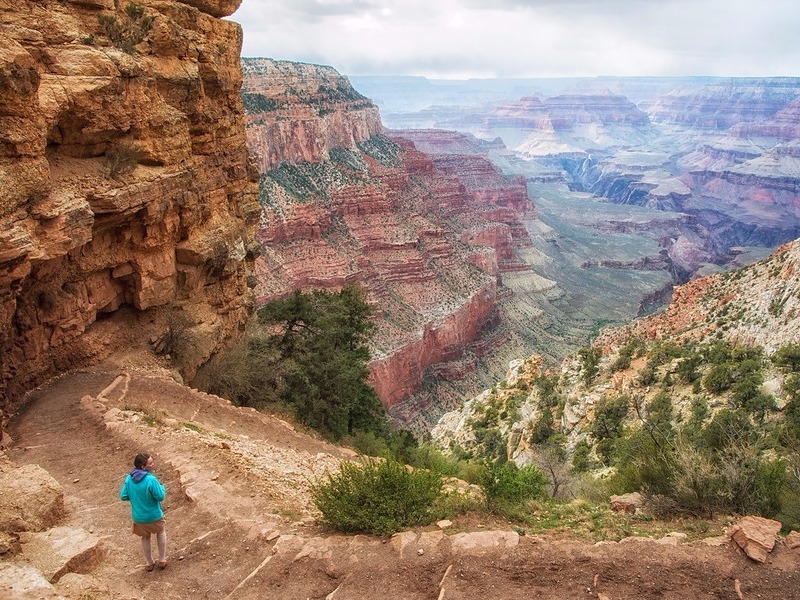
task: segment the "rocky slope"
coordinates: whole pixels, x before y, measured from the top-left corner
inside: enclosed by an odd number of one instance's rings
[[[770,354],[786,344],[795,343],[800,339],[800,239],[781,247],[769,257],[741,270],[697,279],[675,289],[671,303],[663,312],[619,328],[606,330],[595,340],[595,344],[608,353],[621,347],[626,339],[637,337],[645,340],[670,339],[677,341],[704,341],[717,334],[733,343],[762,346]]]
[[[249,242],[257,216],[256,191],[248,175],[243,115],[239,98],[241,30],[237,24],[219,19],[239,6],[236,0],[115,3],[110,0],[22,2],[0,1],[0,95],[0,185],[4,190],[0,214],[0,408],[8,410],[21,391],[54,374],[123,349],[119,335],[137,332],[125,343],[144,344],[148,336],[164,333],[168,312],[193,326],[194,354],[185,356],[182,365],[186,375],[223,340],[239,331],[248,314],[247,272],[252,264]]]
[[[114,366],[71,373],[32,392],[27,407],[11,424],[16,445],[0,453],[0,480],[6,493],[0,497],[0,595],[11,600],[59,600],[163,598],[167,600],[202,597],[211,599],[316,598],[411,600],[447,598],[512,600],[533,593],[546,600],[594,594],[599,597],[735,597],[735,590],[766,599],[791,598],[797,588],[799,553],[791,537],[778,541],[766,564],[755,564],[725,538],[688,540],[681,534],[626,538],[624,543],[608,540],[598,544],[573,536],[525,535],[490,520],[455,517],[452,524],[406,530],[388,539],[335,534],[320,527],[308,490],[308,482],[353,454],[307,435],[281,420],[175,384],[165,369],[152,365],[122,370]],[[143,448],[153,453],[156,473],[167,489],[168,566],[164,571],[145,572],[138,541],[130,532],[130,508],[116,497],[132,456]]]
[[[707,345],[719,340],[746,347],[762,347],[768,357],[779,349],[800,339],[800,239],[783,246],[768,258],[736,271],[704,277],[675,288],[671,303],[664,311],[620,327],[604,328],[592,344],[597,349],[599,376],[590,383],[585,380],[582,361],[577,356],[567,359],[554,374],[558,380],[558,410],[551,404],[557,419],[555,426],[569,452],[588,437],[598,404],[609,398],[636,398],[639,411],[665,390],[670,396],[679,422],[688,420],[700,390],[680,380],[677,374],[682,358],[671,357],[657,363],[650,381],[645,381],[646,359],[628,356],[627,366],[618,363],[622,349],[633,342],[651,346],[654,342],[672,346]],[[444,448],[457,444],[468,449],[480,443],[481,430],[488,422],[502,437],[508,457],[522,464],[538,463],[541,450],[532,442],[535,429],[552,394],[540,385],[544,370],[539,356],[512,362],[503,383],[467,401],[462,409],[445,414],[432,431],[433,438]],[[788,397],[783,385],[785,374],[778,368],[767,366],[759,390],[774,398],[776,410],[784,406]],[[733,406],[729,393],[712,393],[704,389],[711,412]],[[695,380],[700,386],[700,377],[710,370],[707,365]],[[660,377],[672,382],[659,384]],[[499,412],[510,416],[496,419]]]

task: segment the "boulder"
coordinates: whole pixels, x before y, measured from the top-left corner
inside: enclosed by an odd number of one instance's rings
[[[390,543],[393,550],[401,557],[410,556],[410,551],[406,552],[410,547],[414,552],[416,549],[416,543],[419,535],[412,531],[402,531],[391,536]]]
[[[728,536],[736,542],[749,558],[761,563],[766,561],[768,553],[772,551],[776,542],[781,526],[780,522],[773,520],[755,516],[746,516],[728,530]]]
[[[786,537],[784,541],[788,549],[793,549],[800,548],[800,534],[796,531],[791,531]]]
[[[643,505],[643,498],[641,494],[637,492],[620,495],[612,495],[609,501],[611,510],[615,512],[620,512],[628,514],[632,514]]]
[[[0,597],[9,600],[54,600],[64,598],[57,594],[55,590],[39,570],[30,565],[6,563],[0,563]]]
[[[85,530],[68,527],[56,527],[43,532],[30,532],[22,533],[20,537],[22,545],[22,556],[30,563],[36,566],[50,582],[55,583],[65,574],[73,572],[88,572],[102,557],[101,539]]]
[[[26,465],[0,473],[0,531],[10,532],[31,531],[41,531],[55,524],[62,516],[64,509],[64,496],[62,487],[48,472],[37,465]]]
[[[455,534],[451,539],[451,548],[454,554],[481,554],[495,548],[511,548],[516,547],[519,543],[519,534],[514,531],[485,531],[483,532],[474,532]]]

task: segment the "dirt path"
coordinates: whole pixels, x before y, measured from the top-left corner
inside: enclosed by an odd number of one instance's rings
[[[307,491],[308,480],[348,455],[344,451],[302,433],[279,420],[188,389],[162,377],[120,372],[112,369],[69,373],[33,392],[23,411],[11,422],[10,432],[16,443],[7,454],[15,464],[40,464],[64,486],[68,509],[64,524],[85,529],[103,538],[106,551],[100,564],[92,570],[95,596],[70,596],[106,598],[322,599],[341,600],[373,598],[407,600],[557,598],[800,598],[800,553],[779,545],[766,565],[756,565],[731,546],[711,547],[697,544],[668,546],[645,541],[595,546],[587,542],[526,536],[511,548],[469,547],[433,528],[404,534],[389,541],[363,536],[333,536],[316,526]],[[170,563],[166,571],[144,572],[138,541],[129,531],[129,508],[116,497],[134,453],[144,450],[154,454],[157,474],[166,487]],[[67,597],[72,592],[56,588]]]

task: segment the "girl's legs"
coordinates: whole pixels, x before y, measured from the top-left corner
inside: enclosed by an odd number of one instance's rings
[[[166,562],[166,532],[165,530],[158,534],[157,535],[157,543],[159,555],[159,562],[163,564]]]
[[[150,536],[141,536],[141,542],[142,550],[147,566],[153,565],[153,562],[151,550],[151,543]]]

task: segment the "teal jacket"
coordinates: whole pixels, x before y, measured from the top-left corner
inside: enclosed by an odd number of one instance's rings
[[[149,523],[163,518],[163,513],[160,502],[164,499],[166,494],[165,489],[154,475],[148,472],[141,478],[137,477],[142,471],[137,469],[135,474],[128,474],[120,491],[120,499],[131,503],[133,521],[139,523]]]

